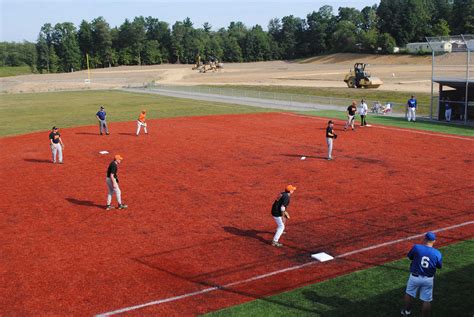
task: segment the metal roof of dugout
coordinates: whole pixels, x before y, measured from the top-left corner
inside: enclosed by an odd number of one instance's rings
[[[433,119],[433,114],[437,111],[439,120],[443,120],[445,107],[447,100],[455,110],[457,120],[467,125],[470,121],[474,120],[474,74],[471,69],[473,64],[474,35],[457,35],[451,36],[425,37],[432,52],[431,104],[430,102],[430,119]],[[445,52],[446,45],[439,45],[449,42],[450,52]],[[435,94],[434,87],[435,83],[439,85],[438,95]]]

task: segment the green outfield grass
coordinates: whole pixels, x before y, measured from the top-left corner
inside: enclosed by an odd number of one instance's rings
[[[2,66],[4,67],[0,67],[0,77],[5,77],[16,76],[21,75],[32,74],[31,68],[28,66]]]
[[[406,118],[377,115],[372,115],[369,113],[367,120],[368,124],[379,125],[393,126],[401,128],[409,128],[430,131],[442,133],[469,136],[474,137],[474,127],[447,123],[423,120],[418,120],[416,123],[412,122],[407,122]],[[344,111],[322,110],[318,111],[300,112],[301,114],[345,120],[348,119]],[[360,124],[360,118],[358,114],[356,124]]]
[[[335,316],[399,316],[409,269],[409,259],[404,259],[318,283],[274,296],[253,301],[206,315],[207,316]],[[471,317],[474,313],[474,301],[472,301],[472,291],[474,287],[474,239],[442,248],[444,269],[438,270],[435,280],[433,310],[432,316],[462,316]],[[418,300],[413,311],[413,316],[420,316],[420,304]]]
[[[175,98],[149,94],[140,94],[117,91],[79,91],[73,92],[36,93],[32,94],[0,94],[0,136],[15,135],[38,131],[47,131],[54,125],[62,128],[97,124],[95,116],[100,104],[106,107],[108,122],[131,121],[136,119],[143,108],[147,109],[147,119],[170,117],[227,114],[266,112],[273,110],[254,107]]]

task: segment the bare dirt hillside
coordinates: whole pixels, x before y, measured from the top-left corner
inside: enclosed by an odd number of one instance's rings
[[[139,86],[152,82],[159,84],[178,85],[200,85],[205,84],[222,85],[229,84],[252,85],[274,85],[316,87],[346,87],[343,78],[355,62],[363,62],[371,64],[367,70],[384,81],[384,85],[377,89],[383,90],[415,92],[429,92],[431,88],[431,56],[417,56],[395,55],[388,56],[378,55],[344,54],[334,54],[297,61],[282,61],[247,63],[229,63],[224,65],[224,69],[217,72],[200,73],[192,69],[192,65],[179,65],[127,66],[92,70],[90,74],[91,84],[86,84],[85,80],[90,76],[87,71],[60,74],[28,75],[0,78],[0,91],[8,93],[54,91],[76,89],[111,89],[132,86]]]

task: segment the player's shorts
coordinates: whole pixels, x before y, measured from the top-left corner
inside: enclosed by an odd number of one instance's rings
[[[415,277],[411,273],[407,283],[406,292],[407,294],[415,298],[419,292],[419,298],[423,301],[427,302],[431,302],[433,299],[432,293],[433,293],[434,278],[432,277],[421,276]]]

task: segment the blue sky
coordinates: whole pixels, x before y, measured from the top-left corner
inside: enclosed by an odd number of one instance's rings
[[[82,20],[90,21],[96,17],[103,16],[112,27],[121,25],[126,18],[132,19],[136,16],[151,16],[172,24],[190,17],[195,27],[201,27],[204,22],[208,22],[212,25],[214,30],[228,26],[231,21],[241,21],[248,26],[259,24],[266,29],[268,22],[271,18],[292,15],[303,18],[309,13],[317,10],[325,4],[330,4],[334,9],[336,15],[338,7],[353,7],[359,9],[369,5],[378,4],[380,0],[364,0],[356,1],[334,0],[240,0],[203,0],[199,1],[183,0],[171,1],[167,0],[30,0],[0,0],[0,41],[36,41],[41,26],[45,23],[73,22],[77,28]]]

